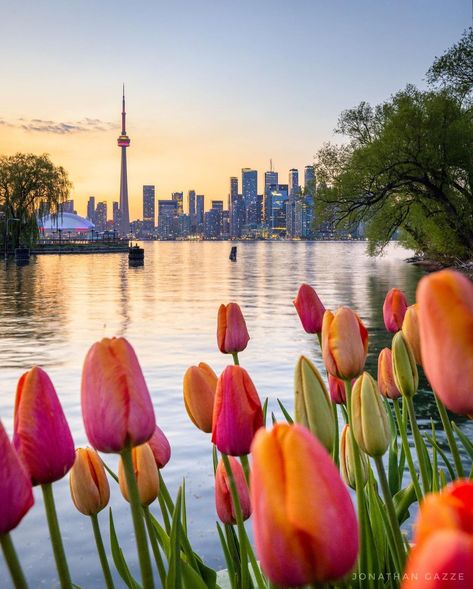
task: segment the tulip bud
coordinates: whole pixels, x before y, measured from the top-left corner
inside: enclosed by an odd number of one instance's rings
[[[418,386],[418,373],[414,356],[412,351],[402,331],[395,334],[392,341],[392,357],[394,380],[397,387],[403,396],[409,397],[413,397],[417,390]]]
[[[87,437],[94,448],[105,453],[120,452],[129,445],[136,446],[148,442],[155,429],[155,419],[153,406],[143,374],[134,350],[127,340],[120,338],[105,338],[91,347],[85,359],[82,376],[81,397],[82,413]]]
[[[197,366],[193,366],[188,368],[184,376],[183,386],[185,407],[190,418],[195,425],[204,432],[209,433],[212,431],[212,419],[214,400],[218,377],[210,366],[202,362]]]
[[[74,465],[71,470],[69,478],[71,497],[78,511],[85,515],[91,516],[96,514],[106,507],[109,501],[110,493],[109,486],[104,467],[100,458],[94,450],[90,448],[78,448],[76,451],[76,459]]]
[[[386,397],[392,399],[400,398],[401,394],[395,383],[393,371],[392,354],[391,350],[388,348],[384,348],[380,353],[378,359],[378,387],[381,394]]]
[[[231,494],[230,484],[224,463],[221,459],[217,466],[215,478],[215,497],[217,514],[223,523],[232,525],[236,523],[236,513]],[[251,506],[248,487],[242,466],[234,457],[230,456],[228,458],[230,463],[242,513],[243,520],[249,519],[251,513]]]
[[[162,469],[169,462],[171,455],[171,448],[168,440],[163,431],[156,425],[155,431],[150,439],[147,443],[148,443],[153,453],[155,459],[156,465],[158,469]]]
[[[444,270],[422,278],[417,289],[417,296],[422,358],[422,363],[425,373],[435,392],[448,409],[456,413],[468,415],[473,414],[473,283],[461,273],[448,270]]]
[[[320,333],[322,329],[322,324],[325,308],[321,302],[315,290],[309,284],[302,284],[299,288],[296,299],[293,302],[298,314],[304,329],[307,333],[314,334]]]
[[[320,374],[317,369],[310,360],[303,356],[301,356],[296,366],[295,373],[295,421],[310,430],[320,441],[329,452],[332,452],[335,429],[332,407],[327,390]]]
[[[16,527],[25,515],[33,505],[34,501],[30,476],[12,445],[1,422],[0,423],[0,535],[6,534]]]
[[[292,587],[313,583],[323,583],[340,579],[350,572],[355,563],[358,552],[358,527],[352,500],[330,456],[322,445],[307,429],[297,424],[281,424],[275,425],[270,432],[262,429],[258,432],[252,445],[251,500],[253,511],[253,526],[256,549],[263,570],[272,583]]]
[[[353,489],[356,489],[355,467],[354,466],[355,461],[352,435],[348,424],[346,424],[341,432],[340,441],[340,469],[342,477],[345,483]],[[362,472],[362,485],[365,486],[368,479],[368,460],[365,453],[361,451],[359,453]]]
[[[383,306],[383,316],[386,329],[390,332],[395,333],[401,329],[403,321],[408,305],[405,295],[402,291],[396,288],[392,288],[387,294]]]
[[[408,307],[402,325],[402,331],[406,340],[410,346],[414,356],[417,365],[421,366],[422,364],[420,337],[419,329],[418,308],[418,304],[415,304]]]
[[[149,444],[132,447],[132,460],[141,504],[147,506],[153,502],[157,497],[159,492],[159,478],[153,453]],[[123,459],[120,458],[118,473],[119,484],[122,495],[126,501],[129,501],[129,497],[127,484],[124,469]]]
[[[367,331],[357,314],[347,307],[340,307],[335,314],[328,310],[324,314],[322,329],[322,346],[324,363],[329,373],[343,380],[350,380],[358,376],[363,370],[366,360],[368,345],[368,336]]]
[[[384,404],[378,392],[376,383],[369,373],[365,372],[356,380],[352,393],[352,418],[353,434],[358,445],[361,450],[370,456],[375,457],[382,456],[386,451],[389,445],[391,436],[390,427]]]
[[[346,394],[345,385],[344,381],[330,374],[328,376],[329,391],[332,402],[336,404],[346,404]]]
[[[71,468],[75,459],[74,445],[70,430],[52,382],[46,372],[38,367],[34,367],[20,378],[17,387],[14,415],[14,429],[13,444],[30,475],[33,485],[52,483],[62,478]]]
[[[235,353],[243,351],[247,346],[250,337],[248,333],[244,317],[238,304],[234,303],[230,303],[227,305],[221,304],[218,313],[217,340],[219,349],[223,353]]]
[[[252,440],[257,430],[263,426],[263,414],[260,400],[254,385],[247,371],[239,366],[227,366],[218,380],[214,406],[212,434],[212,441],[222,453],[235,456],[245,455],[249,453]]]

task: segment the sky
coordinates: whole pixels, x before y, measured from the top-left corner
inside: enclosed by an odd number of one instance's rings
[[[471,0],[134,0],[68,0],[0,0],[2,18],[0,40],[0,155],[19,152],[49,153],[54,162],[66,168],[74,185],[72,193],[78,213],[84,214],[89,194],[110,203],[119,197],[120,151],[115,142],[119,133],[122,82],[126,83],[127,130],[132,142],[127,154],[131,219],[142,217],[142,184],[155,184],[158,198],[169,198],[172,192],[194,190],[210,199],[227,199],[230,176],[241,176],[241,167],[252,167],[259,171],[259,192],[271,157],[282,182],[287,182],[288,170],[313,163],[314,155],[324,142],[340,140],[333,132],[340,112],[365,100],[377,104],[410,82],[425,87],[425,73],[434,58],[455,42],[472,22]]]

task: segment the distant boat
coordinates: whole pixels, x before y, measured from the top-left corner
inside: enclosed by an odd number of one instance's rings
[[[237,246],[232,246],[230,254],[229,259],[234,262],[237,261]]]

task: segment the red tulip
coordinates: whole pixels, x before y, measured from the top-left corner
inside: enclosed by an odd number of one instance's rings
[[[473,414],[473,283],[461,273],[449,270],[444,270],[425,277],[420,281],[417,291],[417,296],[422,358],[422,365],[433,389],[449,410],[460,414]]]
[[[329,389],[331,399],[333,403],[340,404],[346,404],[346,394],[344,381],[329,373],[328,379]]]
[[[239,366],[227,366],[218,380],[214,405],[212,435],[212,443],[216,444],[219,451],[226,454],[237,456],[248,454],[255,433],[263,424],[263,414],[260,400],[254,385],[247,371]]]
[[[392,351],[388,348],[384,348],[380,353],[378,359],[378,387],[381,394],[386,397],[392,399],[400,398],[401,394],[395,383],[392,360]]]
[[[317,439],[305,428],[299,425],[278,424],[270,431],[260,430],[254,440],[252,447],[253,464],[251,474],[251,501],[253,509],[253,522],[256,550],[264,572],[274,584],[291,587],[337,580],[351,571],[356,561],[358,550],[358,527],[354,508],[349,494],[331,457]]]
[[[2,423],[0,421],[0,535],[6,534],[16,527],[34,503],[31,480],[29,475],[9,440]]]
[[[383,307],[383,316],[386,329],[390,332],[395,333],[401,329],[403,321],[408,305],[408,303],[405,295],[401,290],[394,288],[387,293]]]
[[[236,513],[231,494],[230,485],[224,463],[220,460],[216,469],[215,482],[215,497],[217,514],[222,522],[226,524],[236,524]],[[234,457],[228,456],[236,487],[243,518],[244,521],[249,518],[251,514],[251,506],[248,487],[242,466]]]
[[[51,483],[62,478],[71,468],[75,459],[75,450],[70,430],[52,382],[46,372],[38,367],[34,367],[20,378],[17,387],[14,415],[14,430],[13,443],[31,477],[33,485]]]
[[[322,329],[322,324],[325,308],[321,302],[315,290],[309,284],[302,284],[299,289],[296,297],[293,302],[305,331],[312,334],[320,333]]]
[[[230,303],[227,305],[221,304],[218,313],[217,340],[219,349],[223,353],[235,353],[243,351],[247,346],[250,337],[248,333],[246,323],[244,317],[238,304],[234,303]]]
[[[152,402],[136,355],[131,345],[123,338],[105,338],[91,347],[85,359],[82,376],[81,399],[83,419],[87,436],[93,447],[102,452],[120,452],[129,445],[134,446],[143,444],[149,440],[155,431],[155,417]]]
[[[171,456],[171,448],[168,440],[163,431],[156,424],[155,430],[152,436],[148,441],[148,445],[150,446],[154,456],[156,464],[159,469],[163,468],[169,461]]]

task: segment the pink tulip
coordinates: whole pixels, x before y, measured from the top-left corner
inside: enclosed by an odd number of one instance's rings
[[[297,311],[303,327],[306,332],[312,334],[320,333],[322,329],[322,324],[325,308],[321,302],[315,290],[309,284],[302,284],[299,288],[297,296],[293,303]]]
[[[163,431],[156,424],[155,430],[152,436],[148,441],[149,446],[150,446],[154,456],[156,464],[159,469],[163,468],[169,461],[171,456],[171,448],[168,440]]]
[[[230,303],[227,305],[221,304],[218,313],[217,336],[218,347],[222,353],[237,353],[242,351],[246,348],[250,338],[244,317],[238,304],[234,303]]]
[[[34,503],[31,480],[29,475],[9,440],[2,423],[0,421],[0,535],[6,534],[16,527]]]
[[[215,483],[215,497],[217,514],[222,522],[226,524],[236,524],[236,513],[231,495],[230,484],[224,464],[220,459],[216,470]],[[234,457],[228,456],[236,487],[243,518],[244,521],[249,518],[251,514],[251,506],[248,487],[242,466]]]
[[[333,403],[340,404],[346,404],[346,394],[344,381],[329,373],[328,379],[329,389],[331,399]]]
[[[103,452],[120,452],[127,446],[138,446],[148,441],[154,433],[156,425],[153,406],[143,374],[134,350],[126,339],[120,338],[105,338],[91,347],[85,359],[82,376],[81,396],[82,412],[86,433],[90,443],[96,449]]]
[[[34,367],[20,378],[17,387],[14,415],[14,430],[13,443],[31,477],[33,485],[51,483],[64,477],[73,465],[75,458],[75,450],[70,430],[54,387],[47,373],[39,367]]]
[[[386,329],[390,332],[395,333],[401,329],[405,314],[408,307],[408,303],[405,295],[401,290],[394,288],[387,293],[383,307],[383,316]]]

